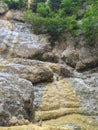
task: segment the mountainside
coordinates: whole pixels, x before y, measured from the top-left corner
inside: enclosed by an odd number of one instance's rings
[[[79,0],[78,2],[70,0],[57,0],[51,1],[39,0],[31,1],[30,7],[25,1],[19,0],[15,1],[5,0],[5,4],[2,0],[0,2],[0,126],[0,130],[68,130],[98,130],[98,36],[98,30],[97,17],[98,15],[96,7],[98,3],[97,0],[93,2],[90,0],[88,2]],[[32,11],[30,10],[25,11],[27,7],[32,9]]]

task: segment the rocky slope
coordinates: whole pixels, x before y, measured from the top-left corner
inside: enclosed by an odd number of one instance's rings
[[[31,29],[31,25],[23,22],[23,16],[19,15],[19,11],[8,11],[7,13],[8,8],[0,4],[0,7],[2,6],[3,9],[0,8],[0,24],[0,126],[8,126],[19,125],[21,126],[7,127],[0,127],[0,130],[26,130],[30,129],[41,130],[75,130],[98,130],[98,67],[97,69],[98,61],[98,50],[97,46],[95,47],[87,48],[84,46],[74,46],[75,40],[70,37],[63,43],[65,41],[61,41],[61,44],[56,42],[54,48],[53,48],[48,40],[48,35],[38,35],[33,34]],[[84,72],[77,72],[77,70],[83,70],[87,68],[91,68],[96,66],[96,68],[91,69]],[[33,125],[32,122],[36,124],[37,125]]]

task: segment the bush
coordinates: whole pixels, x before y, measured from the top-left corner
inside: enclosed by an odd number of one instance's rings
[[[37,14],[32,13],[32,12],[33,11],[29,10],[25,12],[24,17],[25,21],[26,21],[32,24],[34,33],[39,34],[46,33],[45,24],[45,19],[44,18]]]
[[[62,18],[58,17],[51,18],[47,17],[47,18],[42,17],[37,14],[32,13],[32,11],[27,11],[24,15],[24,17],[26,21],[31,23],[33,25],[33,29],[36,34],[45,33],[47,33],[51,35],[53,39],[58,39],[61,34],[66,28],[66,20]]]
[[[38,2],[37,9],[37,13],[41,15],[43,17],[47,17],[49,14],[50,10],[49,6],[46,6],[45,3],[41,2],[39,4]]]
[[[76,34],[77,34],[79,29],[79,25],[77,23],[76,16],[74,15],[66,18],[67,24],[67,30],[73,35],[71,36],[76,36]]]
[[[7,3],[10,9],[20,9],[26,7],[26,4],[24,0],[2,0],[6,3]]]
[[[82,24],[82,30],[83,30],[86,41],[86,42],[88,45],[92,45],[96,44],[96,40],[98,37],[98,10],[97,9],[98,5],[97,3],[95,7],[95,5],[90,6],[90,7],[85,13]]]

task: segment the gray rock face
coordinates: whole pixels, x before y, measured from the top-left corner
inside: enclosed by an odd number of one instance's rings
[[[98,62],[98,46],[94,47],[82,47],[79,52],[79,62],[77,62],[76,67],[77,70],[81,70],[93,67],[97,66]]]
[[[29,65],[29,63],[27,60],[28,64],[28,65],[19,64],[18,62],[18,64],[14,63],[10,63],[5,65],[1,65],[2,67],[1,66],[1,71],[8,73],[16,74],[20,77],[28,80],[32,82],[32,83],[36,83],[44,81],[52,81],[53,79],[53,71],[49,68],[45,66],[46,65],[39,63],[41,64],[39,64],[35,62],[35,65]]]
[[[86,79],[82,79],[82,76],[80,80],[80,78],[71,78],[67,79],[73,86],[76,92],[77,96],[79,99],[81,106],[80,110],[81,109],[82,111],[81,112],[87,115],[96,116],[98,116],[98,81],[97,83],[98,79],[98,73],[95,73],[90,75],[86,77],[84,78]]]
[[[75,67],[77,63],[79,60],[79,55],[77,51],[73,48],[69,48],[65,50],[62,54],[62,59],[69,65],[73,67]]]
[[[50,44],[48,41],[46,36],[44,35],[40,35],[40,36],[33,34],[32,35],[31,26],[24,23],[17,22],[15,23],[11,23],[12,27],[12,30],[9,30],[5,28],[6,29],[2,28],[0,30],[0,40],[1,38],[0,46],[1,44],[0,49],[0,53],[5,54],[7,58],[8,57],[16,57],[31,58],[31,59],[35,57],[37,58],[46,51],[47,51],[48,48]],[[1,20],[0,25],[1,27],[2,25],[4,20]]]
[[[6,126],[7,121],[13,116],[18,116],[20,115],[26,119],[29,119],[30,121],[30,117],[32,119],[30,116],[30,114],[33,114],[33,99],[34,97],[33,92],[33,88],[32,83],[24,79],[22,79],[15,75],[13,75],[6,73],[0,73],[0,125],[4,125],[5,124]]]
[[[8,7],[7,4],[4,3],[0,1],[0,14],[3,14],[8,11]]]

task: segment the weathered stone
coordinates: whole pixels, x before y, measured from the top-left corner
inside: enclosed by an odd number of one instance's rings
[[[1,66],[1,71],[4,72],[15,74],[18,74],[19,76],[19,77],[29,80],[33,83],[36,83],[44,81],[52,81],[53,79],[53,74],[52,70],[47,67],[44,66],[40,64],[41,65],[37,65],[37,64],[33,66],[27,65],[18,64],[12,63],[8,63],[10,64],[2,65]]]
[[[16,10],[15,12],[13,9],[13,15],[12,19],[19,21],[24,22],[24,18],[23,15],[24,17],[24,12],[22,11]]]
[[[75,51],[73,48],[69,48],[65,50],[62,54],[62,59],[69,65],[73,67],[75,67],[77,62],[79,61],[79,55],[76,49]]]
[[[3,14],[7,12],[8,11],[8,7],[7,4],[1,1],[0,2],[0,14]]]
[[[34,83],[45,81],[52,81],[54,79],[55,81],[58,77],[58,79],[62,79],[64,77],[68,77],[73,76],[73,73],[71,69],[70,71],[70,67],[64,65],[52,63],[39,61],[37,60],[33,60],[18,58],[13,58],[9,59],[4,59],[6,60],[1,59],[0,61],[2,64],[0,66],[0,70],[4,72],[9,72],[11,73],[18,74],[20,77],[25,78],[33,82]]]
[[[13,117],[8,121],[7,125],[10,126],[14,126],[19,125],[17,126],[22,125],[26,125],[30,124],[30,122],[22,117],[23,118],[17,119],[20,117],[16,118],[18,117]]]
[[[76,114],[72,114],[70,115],[64,116],[57,119],[53,119],[48,121],[44,121],[43,124],[44,125],[54,126],[63,127],[64,128],[65,127],[66,128],[67,126],[68,130],[98,130],[98,121],[96,121],[87,116]]]
[[[31,27],[31,25],[27,25],[26,23],[14,22],[11,23],[13,27],[12,30],[8,30],[8,27],[7,29],[3,26],[3,22],[7,20],[0,20],[0,26],[4,28],[0,28],[0,41],[1,39],[0,45],[1,43],[0,49],[0,53],[2,53],[2,56],[5,57],[14,57],[31,58],[35,58],[33,57],[39,58],[39,56],[41,56],[46,50],[47,52],[47,50],[50,45],[50,41],[49,43],[48,39],[46,35],[38,35],[32,34]]]
[[[76,69],[77,70],[82,70],[90,68],[97,66],[98,62],[98,47],[94,48],[95,47],[82,47],[79,52],[79,62],[77,62]]]
[[[44,53],[42,56],[42,60],[46,61],[51,62],[57,63],[59,58],[58,56],[51,52],[46,52],[48,53]]]
[[[34,87],[35,94],[35,98],[34,102],[35,108],[37,108],[38,109],[35,114],[35,120],[40,120],[40,119],[44,120],[46,119],[50,119],[62,116],[66,114],[74,113],[79,112],[79,103],[75,93],[73,89],[69,83],[64,80],[59,80],[61,81],[56,81],[52,83],[47,84],[37,85]]]
[[[0,18],[0,34],[1,36],[0,37],[0,41],[3,37],[1,37],[2,36],[5,36],[6,38],[6,34],[4,32],[7,31],[11,31],[12,30],[12,26],[11,22],[10,22],[7,20],[1,20]],[[1,32],[2,30],[3,31],[2,34]]]
[[[46,125],[42,127],[40,127],[36,125],[31,124],[27,126],[24,126],[26,125],[20,126],[6,127],[0,127],[0,130],[71,130],[66,127],[64,128],[57,126],[50,126]]]
[[[24,79],[22,79],[15,75],[13,75],[6,73],[0,73],[0,123],[1,125],[4,124],[6,125],[8,120],[13,116],[16,116],[21,115],[25,118],[23,119],[29,119],[30,121],[30,114],[33,114],[33,98],[34,100],[33,88],[32,83]]]
[[[95,66],[97,66],[98,62],[98,57],[96,56],[90,56],[92,57],[88,57],[86,60],[86,58],[83,60],[78,62],[76,66],[76,70],[81,70],[79,71],[83,70],[94,67]]]
[[[73,85],[74,89],[76,92],[77,98],[79,99],[81,112],[84,114],[93,116],[97,116],[98,114],[98,93],[97,95],[98,91],[98,81],[97,83],[98,79],[98,75],[97,73],[90,75],[87,75],[89,76],[82,79],[80,78],[82,77],[78,78],[73,78],[65,79],[68,81]]]

